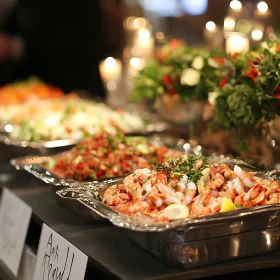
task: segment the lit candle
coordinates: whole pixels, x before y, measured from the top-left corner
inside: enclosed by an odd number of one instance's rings
[[[99,64],[99,68],[101,77],[104,83],[106,90],[106,102],[110,107],[115,108],[121,108],[123,107],[125,98],[120,90],[120,81],[122,73],[122,66],[121,61],[112,57],[108,57],[103,61]]]
[[[235,18],[230,16],[226,16],[228,17],[225,17],[224,22],[224,31],[233,31],[235,27],[236,21],[235,23]]]
[[[139,29],[137,33],[136,34],[132,50],[132,54],[135,56],[141,57],[144,58],[148,58],[153,56],[154,46],[154,39],[151,35],[151,34],[150,30],[146,29],[142,28],[144,29]]]
[[[99,64],[99,68],[101,77],[104,82],[112,81],[116,81],[120,79],[121,78],[122,66],[121,61],[112,57],[108,57]]]
[[[226,51],[228,54],[239,53],[244,52],[249,50],[249,39],[236,34],[234,34],[226,40]]]
[[[146,62],[146,60],[142,58],[138,58],[134,57],[132,58],[131,58],[129,63],[128,70],[128,77],[131,78],[135,77],[140,70],[145,66]]]

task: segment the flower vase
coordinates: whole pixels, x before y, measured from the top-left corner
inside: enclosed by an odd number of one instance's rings
[[[167,122],[172,125],[185,130],[185,132],[190,139],[196,138],[197,132],[197,128],[196,123],[201,122],[202,120],[202,115],[203,111],[204,103],[198,100],[191,100],[184,102],[177,96],[165,96],[156,100],[156,111],[158,115],[163,121]]]

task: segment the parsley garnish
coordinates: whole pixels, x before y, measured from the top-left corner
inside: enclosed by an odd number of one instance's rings
[[[149,180],[147,179],[145,179],[142,184],[143,185]]]
[[[189,180],[195,183],[197,183],[197,182],[202,175],[202,170],[208,167],[209,167],[209,161],[206,157],[200,156],[189,155],[187,160],[185,160],[183,156],[179,158],[175,161],[171,160],[165,163],[157,163],[155,170],[158,172],[162,172],[166,173],[168,179],[172,176],[176,177],[180,177],[184,174],[188,175]],[[197,160],[201,160],[204,162],[203,163],[200,169],[198,171],[195,167]]]
[[[238,208],[242,208],[244,207],[240,204],[235,204],[235,207]]]

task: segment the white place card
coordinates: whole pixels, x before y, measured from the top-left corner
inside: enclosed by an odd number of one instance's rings
[[[4,188],[3,191],[0,204],[0,257],[1,261],[5,264],[14,275],[17,276],[22,254],[29,225],[32,211],[31,207],[29,206],[12,192],[6,188]]]
[[[54,231],[43,223],[38,251],[37,252],[37,259],[35,271],[33,278],[33,280],[51,280],[55,279],[62,280],[84,280],[88,257],[83,253]]]

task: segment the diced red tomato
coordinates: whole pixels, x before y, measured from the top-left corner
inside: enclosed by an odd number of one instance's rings
[[[102,170],[98,170],[96,173],[96,175],[98,178],[102,176],[103,175],[103,171]]]
[[[128,171],[127,170],[129,167],[129,163],[128,162],[124,160],[123,162],[122,160],[122,167],[124,171]]]
[[[79,163],[78,165],[77,163],[76,169],[79,170],[83,170],[85,168],[85,164],[83,163]]]
[[[66,164],[64,160],[62,159],[60,160],[56,163],[55,168],[60,169],[64,169],[66,166]]]

